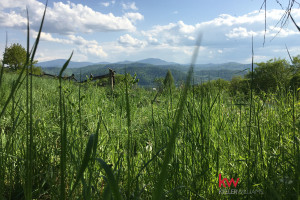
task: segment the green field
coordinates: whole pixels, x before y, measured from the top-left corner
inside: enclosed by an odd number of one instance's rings
[[[253,94],[253,98],[229,95],[229,91],[217,82],[187,88],[187,99],[182,102],[183,108],[178,108],[183,89],[176,88],[162,93],[152,102],[157,92],[134,87],[129,81],[126,91],[126,81],[117,85],[113,92],[107,87],[98,87],[91,84],[79,84],[62,80],[61,94],[58,79],[30,77],[27,85],[25,80],[15,91],[0,121],[1,144],[1,191],[0,195],[5,199],[24,199],[25,191],[32,191],[32,199],[61,199],[63,194],[68,199],[111,199],[151,199],[156,190],[161,190],[162,195],[167,199],[295,199],[299,198],[299,104],[293,91],[261,95]],[[240,179],[236,189],[253,191],[258,190],[264,193],[232,195],[219,194],[219,174],[224,178]],[[0,108],[3,109],[18,75],[14,73],[4,73],[2,78]],[[162,170],[167,155],[171,157],[166,166],[164,182],[159,175]],[[175,145],[169,150],[167,145],[173,141]],[[181,112],[178,124],[176,117]],[[164,186],[156,183],[165,182]],[[32,88],[29,83],[32,78]],[[32,100],[30,94],[32,89]],[[235,189],[232,185],[230,189]]]
[[[82,84],[62,80],[62,75],[72,56],[60,70],[59,79],[29,76],[33,71],[34,57],[39,41],[41,28],[31,52],[29,48],[29,21],[28,24],[26,61],[22,66],[9,69],[0,68],[0,199],[16,200],[21,199],[54,199],[153,199],[157,200],[164,199],[300,199],[300,161],[299,138],[300,116],[299,111],[300,61],[299,57],[294,57],[291,64],[284,60],[271,60],[266,63],[261,63],[243,78],[235,77],[231,82],[219,79],[196,85],[192,84],[194,64],[200,44],[196,45],[192,63],[187,74],[187,81],[179,87],[175,88],[170,78],[156,91],[137,87],[135,79],[128,75],[119,75],[113,91],[109,86],[99,87],[91,81]]]

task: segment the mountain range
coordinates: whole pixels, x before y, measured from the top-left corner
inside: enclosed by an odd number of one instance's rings
[[[100,64],[124,64],[141,63],[155,65],[180,65],[180,64],[173,62],[169,62],[156,58],[149,58],[145,59],[136,61],[122,61],[114,63],[106,62],[100,62],[96,63],[88,62],[76,62],[70,61],[68,68],[79,68],[91,65]],[[42,62],[40,62],[36,65],[43,68],[52,67],[61,67],[67,61],[64,59],[58,59],[54,60]]]
[[[125,74],[125,71],[132,75],[137,74],[137,76],[140,80],[139,84],[142,86],[153,86],[155,78],[162,78],[167,74],[167,70],[171,70],[173,76],[176,83],[179,83],[185,80],[189,66],[189,64],[180,64],[173,62],[168,62],[160,59],[154,58],[148,58],[143,60],[135,61],[125,61],[113,63],[105,62],[94,63],[90,62],[76,62],[70,61],[67,70],[65,71],[65,75],[69,75],[74,74],[79,81],[80,77],[84,79],[91,74],[95,76],[106,74],[108,73],[108,68],[115,70],[117,74]],[[232,77],[238,75],[242,76],[246,74],[249,69],[251,68],[251,64],[244,64],[233,62],[227,62],[229,63],[215,64],[196,64],[194,67],[194,83],[196,84],[204,81],[217,79],[220,78],[227,80],[231,80]],[[36,65],[42,67],[43,72],[54,74],[59,74],[60,69],[67,60],[59,59],[55,60],[37,63]]]

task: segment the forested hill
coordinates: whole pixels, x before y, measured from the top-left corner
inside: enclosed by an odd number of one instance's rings
[[[155,65],[147,63],[129,62],[122,62],[124,63],[102,64],[97,64],[89,65],[84,67],[76,68],[69,68],[65,71],[65,75],[75,74],[76,79],[80,81],[80,74],[81,76],[81,80],[85,80],[88,75],[92,74],[95,76],[106,74],[108,73],[108,68],[115,70],[117,74],[125,74],[125,72],[129,73],[132,75],[137,74],[137,78],[140,80],[139,83],[140,86],[154,86],[154,79],[165,77],[168,69],[170,69],[174,78],[176,85],[185,80],[189,65],[169,64]],[[250,64],[228,63],[222,64],[206,64],[196,65],[194,71],[194,84],[199,83],[204,81],[217,79],[220,78],[227,80],[231,80],[232,76],[242,76],[247,73],[251,66]],[[42,67],[43,71],[47,73],[54,74],[59,74],[60,68],[58,67]]]

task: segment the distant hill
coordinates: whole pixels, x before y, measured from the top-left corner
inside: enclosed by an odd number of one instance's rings
[[[119,62],[114,63],[104,62],[93,63],[91,62],[78,62],[70,61],[68,68],[78,68],[99,64],[127,64],[140,63],[154,65],[163,67],[168,68],[171,66],[176,68],[181,69],[187,70],[190,65],[188,64],[184,64],[184,65],[174,62],[168,62],[161,59],[155,58],[149,58],[145,59],[136,61],[129,61],[127,60]],[[213,64],[212,63],[206,64],[196,64],[195,66],[195,70],[219,70],[223,69],[232,70],[243,70],[247,68],[251,68],[251,64],[244,64],[233,62],[227,62],[229,63]],[[37,65],[43,68],[50,67],[62,67],[63,65],[66,61],[65,59],[58,59],[56,60],[47,61],[43,62],[39,62]]]
[[[196,64],[195,66],[195,70],[244,70],[249,68],[249,69],[251,68],[251,64],[244,64],[233,62],[227,62],[229,63],[213,64]],[[257,66],[256,64],[255,67]]]
[[[37,65],[43,68],[54,67],[62,67],[66,61],[65,59],[58,59],[49,61],[42,62],[38,62]],[[99,64],[111,64],[108,62],[101,62],[97,63],[87,62],[78,62],[70,61],[68,68],[78,68],[85,67],[90,65]]]
[[[110,62],[98,62],[100,63],[95,63],[98,64],[110,64]]]
[[[168,62],[161,59],[155,58],[149,58],[145,59],[136,61],[129,61],[127,60],[115,63],[116,64],[125,64],[140,63],[146,64],[157,65],[180,65],[180,64],[173,62]]]
[[[66,61],[65,59],[58,59],[49,61],[42,62],[38,62],[37,65],[38,66],[43,67],[41,68],[54,67],[62,67]],[[68,64],[68,68],[78,68],[83,67],[94,64],[95,63],[87,62],[76,62],[70,61],[69,66]]]
[[[173,62],[168,62],[160,59],[154,58],[147,58],[149,59],[145,59],[141,60],[135,62],[138,63],[142,63],[156,65],[180,65],[180,64]]]
[[[81,76],[81,80],[84,80],[92,74],[95,76],[103,75],[108,73],[108,68],[114,69],[117,74],[125,74],[125,72],[131,74],[132,76],[136,73],[139,80],[139,86],[153,86],[155,78],[160,78],[165,77],[167,72],[168,68],[163,68],[159,66],[152,65],[143,63],[132,63],[130,64],[100,64],[92,65],[80,68],[66,68],[64,75],[68,75],[74,74],[77,80],[80,80],[80,74]],[[171,69],[172,74],[176,83],[178,83],[186,79],[186,72],[175,69]],[[60,68],[56,68],[50,67],[52,68],[42,68],[44,72],[57,75],[59,74]]]
[[[190,65],[181,65],[177,63],[167,62],[163,60],[154,58],[150,58],[142,60],[134,62],[130,61],[126,61],[115,63],[111,63],[103,62],[98,64],[87,62],[71,62],[65,72],[66,75],[74,74],[79,81],[81,73],[81,80],[85,80],[91,73],[95,76],[106,74],[108,73],[108,68],[114,69],[117,74],[125,74],[125,71],[133,76],[135,72],[140,80],[139,85],[144,86],[153,86],[155,78],[161,78],[165,76],[169,68],[173,75],[174,79],[177,84],[185,80],[189,66]],[[205,81],[212,80],[220,78],[227,80],[231,80],[233,76],[242,76],[246,74],[251,68],[251,64],[243,64],[232,62],[217,64],[199,64],[195,65],[194,74],[194,83],[196,84]],[[45,72],[58,75],[59,71],[63,64],[64,64],[65,60],[56,60],[42,63],[42,68]]]
[[[114,64],[130,64],[134,62],[132,61],[124,60],[126,61],[121,61]]]

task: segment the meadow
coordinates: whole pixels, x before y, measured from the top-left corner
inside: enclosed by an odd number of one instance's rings
[[[124,81],[117,84],[113,91],[108,87],[98,87],[91,82],[82,84],[62,80],[62,74],[71,58],[62,67],[58,79],[40,78],[29,75],[41,32],[41,28],[32,50],[27,46],[27,61],[19,73],[13,73],[1,68],[0,79],[0,199],[7,199],[299,199],[300,165],[299,138],[299,97],[296,90],[286,90],[279,88],[275,93],[256,93],[250,86],[248,95],[231,95],[221,80],[198,85],[192,84],[193,65],[197,54],[196,50],[188,75],[186,83],[180,88],[170,88],[162,92],[135,87],[135,81],[124,75]],[[226,178],[240,181],[231,184],[230,191],[224,192],[224,186],[220,185],[220,176]],[[29,26],[27,40],[29,41]]]
[[[167,152],[170,157],[165,173],[165,186],[161,188],[163,196],[167,199],[238,199],[297,199],[299,194],[299,144],[296,140],[299,133],[299,107],[293,93],[263,95],[263,97],[254,94],[252,99],[238,96],[233,97],[218,84],[208,84],[204,87],[198,86],[190,87],[181,112],[179,124],[176,120],[182,89],[176,89],[161,94],[153,101],[157,92],[134,87],[129,83],[118,84],[113,92],[107,87],[98,87],[91,84],[84,85],[62,80],[61,87],[57,79],[32,77],[32,95],[31,114],[27,113],[26,83],[17,88],[1,120],[1,194],[4,199],[24,199],[27,180],[27,170],[31,171],[31,181],[32,199],[62,199],[61,179],[64,178],[64,194],[66,198],[87,199],[110,199],[110,195],[117,199],[151,199],[157,183]],[[224,178],[240,179],[236,189],[262,190],[264,194],[232,195],[219,194],[219,174]],[[2,109],[17,76],[13,73],[4,73],[2,79],[0,104]],[[174,142],[171,153],[166,151],[168,144]],[[30,150],[32,158],[27,158]],[[65,157],[61,157],[63,150]],[[60,169],[64,168],[64,175]]]

